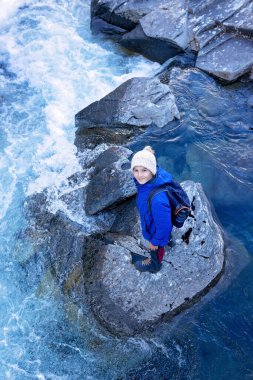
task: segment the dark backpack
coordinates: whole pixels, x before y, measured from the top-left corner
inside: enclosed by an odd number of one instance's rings
[[[190,213],[191,207],[189,199],[186,193],[178,182],[172,181],[171,183],[157,187],[151,190],[148,199],[148,209],[151,214],[151,205],[153,197],[159,193],[166,192],[170,203],[171,211],[172,224],[178,228],[182,227],[185,221]]]

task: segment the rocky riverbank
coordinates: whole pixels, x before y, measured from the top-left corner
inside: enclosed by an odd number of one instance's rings
[[[221,3],[215,0],[197,1],[192,0],[188,1],[182,0],[178,1],[150,0],[143,2],[138,2],[133,0],[125,1],[91,0],[91,26],[94,33],[102,33],[116,40],[124,47],[142,54],[152,60],[162,63],[180,53],[188,55],[190,51],[196,55],[196,67],[223,80],[233,81],[242,75],[252,70],[253,62],[253,21],[252,17],[253,11],[253,5],[251,1],[246,0],[238,2],[231,0],[226,0]]]
[[[183,228],[173,230],[173,246],[167,248],[162,270],[155,275],[137,272],[131,262],[131,253],[146,255],[145,244],[141,236],[140,226],[134,198],[135,190],[130,169],[131,151],[128,144],[142,134],[148,135],[150,131],[169,131],[185,124],[189,125],[194,133],[198,133],[198,128],[204,128],[208,131],[219,131],[220,123],[232,129],[241,127],[246,134],[252,126],[246,121],[252,113],[250,93],[252,86],[249,76],[235,86],[223,87],[202,70],[227,81],[233,81],[251,68],[253,59],[247,46],[251,46],[250,21],[245,18],[252,5],[245,0],[239,8],[224,7],[219,13],[214,1],[201,2],[197,5],[173,1],[169,10],[165,1],[149,1],[141,8],[138,2],[92,1],[92,30],[105,32],[122,44],[164,64],[154,78],[134,78],[124,83],[109,94],[77,113],[75,117],[77,127],[75,141],[78,156],[82,169],[67,180],[64,191],[50,188],[27,199],[26,214],[31,226],[26,231],[35,242],[35,254],[27,260],[27,267],[35,266],[40,253],[44,252],[40,271],[42,278],[50,271],[63,295],[75,305],[76,309],[88,308],[102,325],[112,333],[120,335],[133,335],[139,333],[162,320],[170,318],[195,302],[214,285],[222,274],[225,263],[224,243],[221,229],[213,217],[212,210],[200,184],[188,180],[183,184],[191,200],[192,212]],[[174,171],[179,175],[188,171],[187,157],[182,154]],[[229,54],[231,58],[237,48],[243,50],[239,58],[226,64]],[[217,147],[215,160],[218,164],[222,162],[221,155],[225,152]],[[212,70],[214,52],[216,57],[225,54]],[[227,153],[233,163],[236,152],[228,147]],[[216,182],[215,173],[209,173],[206,180]],[[231,172],[237,176],[238,166],[233,165]],[[228,28],[235,30],[233,36],[228,38]],[[242,108],[246,116],[245,123],[241,123]],[[243,159],[243,155],[237,155],[238,161]],[[239,91],[241,95],[239,102],[236,96]],[[233,29],[232,22],[239,27]],[[173,26],[178,25],[177,34]]]
[[[131,253],[143,255],[147,254],[145,248],[146,242],[141,238],[140,223],[133,197],[135,193],[130,168],[130,158],[132,153],[129,149],[118,146],[111,146],[100,153],[85,166],[83,162],[84,171],[69,180],[68,191],[58,198],[65,204],[65,209],[71,210],[73,217],[81,212],[93,219],[93,229],[87,230],[87,219],[80,223],[75,222],[68,216],[62,212],[55,214],[51,213],[46,192],[33,196],[27,200],[27,215],[34,223],[28,232],[37,243],[37,252],[47,252],[44,261],[45,272],[53,274],[62,293],[79,308],[90,308],[97,320],[111,332],[120,335],[133,335],[141,332],[158,321],[169,318],[193,303],[215,283],[222,273],[225,261],[223,239],[221,229],[213,219],[211,209],[200,184],[189,181],[183,184],[190,198],[192,209],[192,213],[182,229],[174,229],[173,234],[173,247],[168,247],[162,270],[156,274],[144,273],[140,274],[134,267],[131,261]],[[81,174],[89,172],[85,180],[81,179]],[[31,260],[34,267],[35,256]]]

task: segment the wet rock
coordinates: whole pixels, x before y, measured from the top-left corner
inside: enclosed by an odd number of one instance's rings
[[[140,19],[139,23],[131,32],[127,33],[122,37],[121,44],[128,49],[137,51],[152,60],[164,63],[167,59],[176,55],[188,47],[188,42],[187,13],[183,0],[169,5],[170,6],[155,7],[153,11]]]
[[[97,212],[108,208],[132,196],[135,192],[135,188],[130,169],[130,163],[129,158],[133,152],[125,147],[113,146],[108,148],[99,149],[98,152],[91,157],[84,167],[82,172],[78,172],[69,177],[65,184],[59,188],[51,187],[45,189],[42,193],[34,194],[27,198],[25,206],[25,212],[26,216],[30,221],[29,234],[36,236],[38,240],[40,235],[47,235],[52,226],[52,221],[59,212],[71,221],[81,226],[86,235],[97,233],[104,233],[109,231],[114,221],[116,212],[105,212],[95,217],[90,217],[85,211],[85,203],[88,209]]]
[[[186,5],[185,1],[180,0],[178,1],[170,2],[170,4],[164,5],[155,9],[147,15],[141,18],[139,22],[146,36],[159,40],[163,41],[167,41],[182,50],[186,49],[188,45],[187,17],[187,12]]]
[[[98,146],[102,144],[113,144],[120,145],[124,144],[128,141],[132,140],[137,134],[142,132],[145,128],[139,128],[137,133],[137,128],[133,130],[129,130],[128,128],[120,128],[114,127],[116,128],[110,130],[109,128],[102,126],[104,127],[92,128],[87,127],[83,128],[78,128],[75,135],[75,139],[74,143],[79,151],[77,152],[82,152],[87,149],[93,149]],[[76,121],[76,125],[82,125],[82,122]]]
[[[221,230],[214,220],[207,200],[200,184],[187,181],[183,185],[189,195],[193,208],[193,215],[188,220],[182,229],[173,230],[174,245],[166,254],[161,271],[156,274],[138,272],[131,263],[131,252],[139,254],[146,254],[133,237],[117,234],[109,235],[100,248],[91,255],[88,242],[86,253],[85,276],[86,280],[85,284],[88,300],[95,316],[109,331],[121,335],[132,335],[147,329],[152,325],[162,319],[171,317],[194,302],[215,283],[222,273],[224,262],[224,245]]]
[[[186,68],[194,67],[195,66],[196,58],[196,54],[189,50],[184,54],[179,54],[176,56],[167,60],[160,68],[156,73],[156,75],[160,80],[162,83],[169,84],[169,76],[170,72],[173,67],[179,67],[183,69]]]
[[[31,237],[34,233],[35,228],[40,235],[48,234],[47,233],[49,229],[53,217],[54,217],[53,213],[49,211],[48,207],[47,190],[27,197],[25,202],[24,207],[26,217],[29,221],[29,226],[27,232]]]
[[[82,268],[83,248],[86,236],[84,228],[79,224],[71,220],[60,211],[51,221],[51,226],[48,233],[53,237],[50,242],[50,261],[55,274],[63,287],[67,286],[66,282],[70,281],[71,275],[73,281],[73,273],[80,273],[80,268]]]
[[[160,5],[166,4],[166,0],[148,0],[144,2],[139,2],[135,0],[122,1],[120,0],[92,0],[91,5],[91,18],[97,17],[102,19],[113,25],[116,25],[126,30],[131,30],[137,25],[139,20],[144,16],[154,10],[154,8]]]
[[[33,252],[23,265],[28,274],[28,281],[33,283],[33,285],[37,285],[37,292],[40,293],[42,288],[48,287],[48,289],[53,287],[63,294],[69,297],[72,301],[80,306],[84,304],[84,297],[83,256],[85,243],[87,236],[86,229],[80,224],[75,222],[69,218],[62,212],[58,212],[54,215],[50,213],[51,217],[46,223],[43,230],[39,229],[38,221],[44,218],[45,214],[43,204],[38,204],[36,214],[34,216],[36,225],[32,224],[27,232],[27,236],[33,239]],[[37,199],[35,194],[30,200]],[[49,283],[49,277],[51,284]]]
[[[102,160],[99,156],[98,160],[106,166],[92,177],[92,178],[87,186],[86,192],[85,209],[88,214],[91,215],[95,214],[103,210],[121,203],[128,198],[135,194],[136,190],[132,177],[132,174],[130,168],[130,162],[126,157],[122,156],[117,161],[107,165],[105,160],[106,152],[103,155]]]
[[[180,118],[179,113],[176,105],[174,96],[169,87],[161,83],[158,78],[151,79],[149,78],[134,78],[127,81],[99,101],[93,103],[81,111],[76,116],[76,124],[77,128],[75,143],[79,150],[83,150],[86,147],[93,147],[103,142],[120,144],[139,134],[147,127],[154,124],[158,127],[163,127],[175,118]]]
[[[196,66],[221,79],[228,81],[233,81],[244,74],[249,71],[253,64],[253,56],[252,51],[253,43],[251,39],[253,30],[252,13],[252,5],[247,0],[239,2],[235,2],[231,0],[226,0],[221,7],[219,2],[205,2],[205,8],[200,3],[200,8],[196,7],[190,19],[190,28],[193,39],[198,55]]]
[[[232,0],[226,0],[221,4],[217,1],[198,1],[192,0],[187,3],[183,0],[170,2],[169,7],[167,1],[146,1],[145,4],[133,1],[124,2],[102,1],[92,1],[92,18],[103,20],[112,25],[123,28],[118,41],[125,47],[140,53],[152,60],[162,63],[181,52],[190,49],[198,54],[196,66],[221,80],[234,81],[239,77],[250,71],[253,65],[252,45],[253,27],[253,2],[246,0],[236,2]]]
[[[134,30],[124,35],[120,43],[126,48],[130,50],[133,50],[141,54],[154,61],[161,63],[165,62],[168,58],[176,55],[181,52],[181,49],[175,46],[172,46],[170,42],[158,40],[149,37],[145,34],[140,24]]]
[[[136,205],[136,200],[135,198],[128,201],[126,202],[122,205],[117,208],[117,214],[114,222],[110,230],[113,233],[128,235],[139,238],[140,240],[142,237],[141,230],[139,220],[139,216],[138,211]]]
[[[114,146],[107,149],[92,161],[89,163],[88,167],[93,167],[94,171],[91,175],[91,179],[87,186],[86,190],[85,209],[88,214],[91,215],[95,214],[111,206],[115,206],[130,197],[134,195],[136,191],[132,177],[129,158],[132,154],[132,151],[126,148],[117,146]]]
[[[128,159],[133,153],[132,151],[124,147],[120,146],[112,146],[105,150],[97,157],[93,160],[92,160],[88,163],[87,168],[93,167],[94,169],[93,175],[108,167],[114,163],[124,158]],[[130,163],[126,163],[129,169],[130,167]]]
[[[118,40],[124,47],[138,52],[152,60],[163,62],[169,58],[177,54],[188,46],[187,11],[186,2],[183,0],[170,2],[169,7],[167,2],[163,0],[150,0],[143,3],[139,3],[135,1],[120,2],[110,1],[94,1],[91,3],[92,17],[92,21],[91,25],[93,32],[103,32]],[[102,26],[104,22],[112,24],[111,28]],[[114,30],[115,26],[122,28],[120,31]],[[98,25],[98,19],[103,20],[103,23]],[[118,38],[120,33],[123,38]],[[122,33],[125,29],[126,33]]]
[[[164,318],[169,318],[194,302],[215,283],[221,274],[224,262],[223,243],[221,231],[214,221],[206,198],[200,185],[187,181],[184,186],[192,203],[192,215],[182,229],[173,231],[173,246],[166,255],[161,272],[154,275],[137,272],[131,263],[131,253],[147,255],[141,236],[140,224],[134,200],[128,201],[111,211],[111,223],[106,223],[97,235],[94,226],[87,232],[87,219],[79,223],[71,219],[62,211],[50,216],[46,225],[47,232],[42,231],[43,239],[39,238],[41,232],[37,230],[37,234],[35,254],[27,260],[26,269],[40,266],[36,273],[42,277],[37,291],[47,286],[48,277],[54,282],[55,286],[78,308],[90,308],[99,322],[114,334],[125,335],[133,335],[142,331]],[[120,172],[121,164],[128,161],[131,151],[122,147],[111,147],[89,162],[91,167],[99,167],[93,172],[91,181],[99,176],[109,168],[113,167]],[[83,195],[83,189],[79,188],[62,195],[60,199],[66,203],[77,214]],[[42,194],[31,198],[31,211],[40,222],[46,209],[47,196]],[[107,186],[104,182],[99,191],[102,195]]]
[[[128,31],[124,29],[113,25],[100,18],[97,17],[93,17],[91,21],[91,28],[94,34],[102,33],[106,35],[111,39],[115,41],[119,41],[122,37],[122,36]]]
[[[214,48],[213,43],[209,43],[208,47],[200,51],[196,62],[196,66],[221,79],[228,81],[233,81],[244,74],[250,71],[253,64],[253,41],[242,36],[236,36],[225,34],[216,41]]]
[[[243,1],[239,6],[238,10],[232,14],[232,16],[224,21],[223,24],[229,32],[229,30],[230,30],[234,32],[238,32],[250,37],[252,37],[253,35],[253,5],[252,1]]]

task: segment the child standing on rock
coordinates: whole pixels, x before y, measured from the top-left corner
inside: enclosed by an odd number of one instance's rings
[[[171,209],[168,197],[165,192],[158,193],[153,199],[151,205],[151,212],[149,211],[148,202],[149,195],[152,189],[169,183],[173,180],[171,174],[158,167],[153,149],[149,146],[146,146],[145,148],[134,155],[131,162],[131,169],[133,173],[135,182],[137,189],[137,197],[136,201],[138,210],[140,215],[142,231],[143,236],[149,243],[150,257],[143,260],[140,255],[139,261],[135,256],[134,263],[137,270],[144,272],[156,273],[160,270],[164,254],[164,247],[170,239],[172,227],[171,218]]]

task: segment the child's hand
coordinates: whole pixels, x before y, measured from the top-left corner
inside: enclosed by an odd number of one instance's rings
[[[157,250],[158,248],[158,246],[154,246],[150,241],[149,243],[149,247],[148,248],[153,251],[153,250]]]

